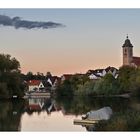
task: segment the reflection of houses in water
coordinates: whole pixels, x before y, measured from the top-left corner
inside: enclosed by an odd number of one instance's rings
[[[61,108],[61,113],[62,111],[63,115],[66,115],[71,114],[67,112],[63,106]]]
[[[57,105],[55,100],[52,100],[50,105],[47,109],[48,113],[50,113],[56,111],[60,111],[62,109],[58,106]]]
[[[36,112],[45,111],[45,109],[47,113],[50,114],[52,113],[50,112],[58,111],[62,109],[56,104],[55,100],[54,100],[50,98],[29,98],[28,100],[28,104],[26,108],[26,110],[30,115],[30,113],[33,114],[31,113]]]
[[[29,104],[28,108],[33,111],[41,111],[44,105],[44,98],[30,98],[29,100]]]

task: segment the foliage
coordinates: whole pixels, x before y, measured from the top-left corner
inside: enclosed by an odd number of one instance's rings
[[[77,91],[76,92],[77,94],[81,94],[85,95],[86,94],[91,95],[89,94],[98,95],[107,95],[118,94],[120,91],[118,80],[117,80],[110,74],[106,74],[105,77],[104,77],[101,79],[96,81],[92,80],[86,82],[84,85],[80,85]]]
[[[15,58],[11,58],[11,56],[9,55],[0,54],[0,96],[5,98],[10,97],[14,96],[12,95],[22,96],[24,95],[23,90],[24,92],[23,83],[22,85],[23,81],[21,80],[20,69],[19,71],[20,65],[20,64]]]
[[[124,67],[121,67],[119,71],[119,75],[118,79],[121,86],[122,92],[129,92],[139,95],[140,93],[140,68],[131,67],[127,66],[122,66]]]
[[[140,112],[138,111],[127,109],[127,110],[114,113],[110,120],[106,121],[102,121],[95,125],[96,129],[96,131],[139,131],[140,129]]]
[[[119,74],[118,79],[121,86],[122,92],[129,92],[130,90],[131,85],[132,81],[131,81],[135,76],[136,69],[137,68],[128,66],[124,66],[119,69]]]
[[[2,54],[0,54],[0,69],[1,73],[4,72],[8,72],[17,71],[15,72],[19,71],[20,65],[18,61],[14,58],[11,58],[11,56],[7,54],[8,55]]]
[[[59,106],[64,109],[66,114],[79,115],[85,114],[90,111],[93,110],[97,110],[103,107],[109,106],[114,110],[112,111],[118,112],[126,110],[127,107],[128,109],[128,104],[130,104],[130,101],[128,99],[120,98],[114,98],[102,97],[104,98],[93,97],[92,95],[86,96],[88,95],[82,96],[84,95],[80,96],[80,95],[78,96],[71,96],[73,97],[62,96],[58,98],[58,97],[55,98],[57,106]]]
[[[58,86],[57,90],[55,91],[58,93],[57,96],[62,96],[60,95],[65,96],[72,96],[73,95],[73,91],[72,84],[69,80],[65,80],[63,84]]]
[[[71,78],[66,80],[58,86],[56,92],[58,93],[57,96],[65,95],[70,96],[74,95],[75,93],[76,95],[76,91],[79,90],[79,87],[82,86],[89,80],[87,76],[79,74],[75,74],[77,75],[73,75]]]
[[[138,68],[134,71],[136,72],[132,75],[134,76],[131,76],[130,80],[131,86],[130,87],[130,91],[133,92],[134,95],[140,96],[140,69]]]
[[[112,74],[107,74],[102,78],[98,80],[91,80],[85,75],[75,75],[71,78],[60,85],[59,88],[62,90],[56,90],[61,92],[58,94],[61,95],[64,91],[66,96],[66,94],[67,90],[74,94],[75,95],[106,95],[104,96],[116,95],[126,93],[135,93],[132,95],[140,95],[140,68],[136,68],[131,66],[124,66],[119,68],[119,75],[117,79],[116,80]]]
[[[78,95],[89,95],[93,93],[94,93],[95,81],[87,81],[87,83],[86,81],[84,85],[79,85],[77,91],[75,92],[77,96]]]
[[[106,74],[102,79],[95,83],[94,90],[94,91],[96,94],[105,95],[119,94],[120,92],[120,86],[117,79],[116,79],[111,75],[113,74]]]

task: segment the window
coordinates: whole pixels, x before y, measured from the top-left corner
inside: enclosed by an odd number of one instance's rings
[[[128,50],[124,49],[124,55],[127,55],[127,51]]]

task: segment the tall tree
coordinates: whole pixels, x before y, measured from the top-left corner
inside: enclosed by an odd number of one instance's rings
[[[20,65],[19,61],[14,58],[11,58],[11,56],[7,54],[6,55],[4,54],[0,54],[0,97],[12,97],[14,95],[22,96],[25,94],[23,93],[22,80],[19,78],[21,77],[20,74]]]

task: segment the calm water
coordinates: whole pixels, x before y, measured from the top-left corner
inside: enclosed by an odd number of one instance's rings
[[[70,98],[62,97],[58,99],[48,98],[41,98],[22,100],[13,100],[9,101],[5,100],[0,100],[0,131],[140,131],[140,99],[136,98],[127,99],[121,98],[99,98],[89,97],[85,97],[76,97]],[[97,124],[88,126],[83,125],[74,125],[73,123],[74,119],[81,119],[81,116],[92,110],[95,111],[107,106],[110,107],[113,112],[109,120],[104,121],[100,121]]]

